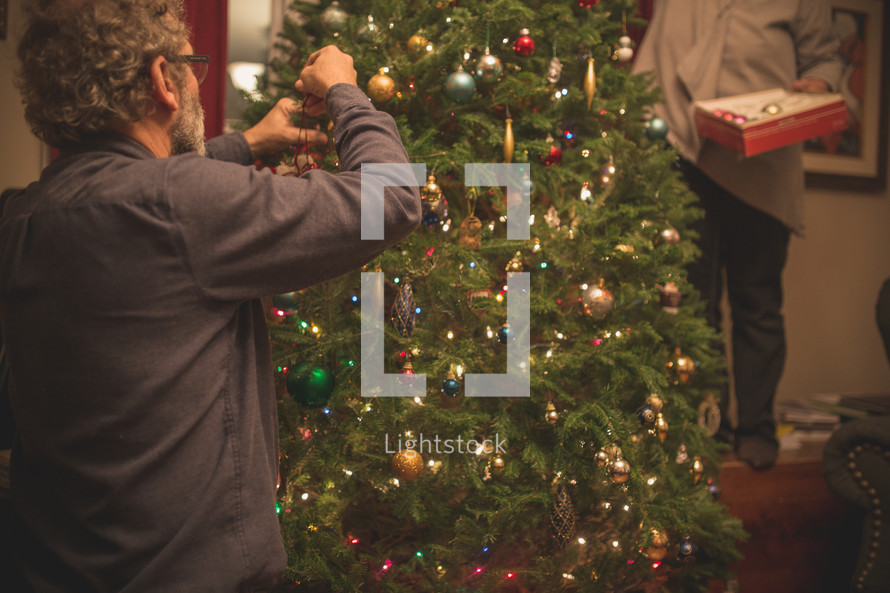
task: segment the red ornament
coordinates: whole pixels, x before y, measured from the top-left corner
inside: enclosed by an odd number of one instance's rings
[[[600,0],[578,0],[579,7],[580,6],[584,8],[591,8],[595,6],[599,3]]]
[[[559,146],[551,145],[549,155],[544,160],[544,165],[556,165],[560,164],[562,157],[562,150]]]
[[[514,51],[517,56],[524,57],[530,56],[534,51],[535,46],[534,41],[529,35],[529,29],[523,28],[520,32],[520,36],[514,41],[513,48]]]

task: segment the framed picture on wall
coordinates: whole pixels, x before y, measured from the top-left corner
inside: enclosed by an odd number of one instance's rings
[[[881,190],[886,186],[888,115],[888,78],[887,71],[890,66],[890,45],[887,38],[887,24],[890,19],[885,0],[830,0],[835,29],[841,41],[841,53],[844,64],[841,86],[838,90],[846,99],[848,114],[848,129],[805,142],[804,165],[808,186],[869,191]]]

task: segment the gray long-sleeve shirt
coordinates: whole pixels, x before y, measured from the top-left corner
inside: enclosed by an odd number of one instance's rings
[[[259,297],[300,289],[362,265],[412,231],[421,220],[418,189],[392,186],[385,193],[383,241],[361,241],[360,163],[408,163],[393,118],[375,110],[357,87],[337,84],[328,94],[342,172],[335,175],[317,169],[298,179],[255,170],[245,137],[236,133],[208,142],[209,159],[193,155],[157,159],[143,146],[124,136],[106,135],[62,153],[24,193],[9,199],[0,228],[0,320],[11,366],[11,403],[20,434],[12,455],[12,489],[19,521],[16,537],[20,565],[37,591],[252,591],[272,587],[283,572],[285,557],[275,510],[278,428],[268,334]]]

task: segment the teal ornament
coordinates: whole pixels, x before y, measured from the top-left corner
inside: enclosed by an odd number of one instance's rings
[[[309,407],[320,407],[327,403],[333,391],[334,385],[333,375],[326,368],[312,367],[307,363],[301,363],[295,368],[288,371],[286,383],[287,391],[295,401]]]
[[[666,121],[659,117],[653,117],[647,121],[645,126],[646,130],[646,136],[650,139],[654,140],[659,139],[664,139],[668,132],[668,127]]]
[[[294,313],[297,309],[297,292],[290,292],[278,295],[273,297],[273,306],[285,313]]]
[[[456,103],[462,104],[468,102],[474,94],[476,86],[475,79],[460,66],[458,70],[449,75],[446,81],[445,88],[445,92],[448,98]]]
[[[449,377],[444,380],[442,384],[442,391],[447,395],[451,397],[457,396],[460,390],[460,386],[459,382],[455,379]]]
[[[413,334],[415,322],[416,310],[416,306],[413,297],[413,290],[410,282],[405,282],[400,290],[391,310],[391,320],[394,327],[400,336],[410,338]]]
[[[497,331],[497,335],[498,341],[502,344],[506,344],[513,339],[513,330],[506,324]]]

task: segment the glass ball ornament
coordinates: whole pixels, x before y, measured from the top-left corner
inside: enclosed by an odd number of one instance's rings
[[[669,552],[669,539],[664,531],[657,529],[653,529],[650,531],[651,539],[651,543],[645,550],[645,555],[652,561],[658,562],[666,558]]]
[[[502,344],[506,344],[513,340],[514,335],[512,329],[506,324],[497,330],[497,336],[498,342]]]
[[[443,393],[450,397],[454,397],[458,395],[460,390],[460,384],[452,375],[443,381],[441,389]]]
[[[376,103],[384,103],[392,99],[396,95],[395,83],[392,78],[387,75],[384,69],[381,68],[369,81],[367,88],[369,97]]]
[[[452,73],[447,77],[445,85],[445,92],[447,97],[456,103],[463,104],[469,102],[475,92],[476,86],[476,82],[473,76],[464,71],[461,66],[458,70]]]
[[[345,29],[349,16],[347,12],[341,8],[338,2],[334,1],[326,8],[322,11],[321,18],[321,22],[324,28],[330,33],[339,34]]]
[[[544,158],[544,164],[548,166],[551,165],[556,165],[560,164],[563,156],[563,152],[561,147],[557,145],[551,145],[550,147],[548,156]]]
[[[687,564],[695,562],[699,553],[696,545],[689,539],[686,539],[678,545],[676,556],[680,562]]]
[[[647,121],[645,125],[645,133],[648,138],[654,140],[662,139],[666,138],[668,131],[667,121],[659,117],[655,116]]]
[[[605,467],[611,463],[609,455],[605,450],[599,449],[595,454],[594,458],[596,462],[599,467]]]
[[[623,484],[627,482],[630,476],[631,471],[630,464],[623,459],[618,459],[612,463],[610,470],[610,477],[612,482],[620,484]]]
[[[598,285],[589,287],[582,292],[581,299],[584,311],[586,314],[596,318],[603,318],[611,311],[614,305],[614,297],[610,291]]]
[[[652,393],[646,397],[646,405],[652,408],[656,414],[661,412],[663,408],[663,401],[659,395],[655,393]]]
[[[681,239],[679,231],[673,227],[668,227],[664,229],[658,234],[660,238],[665,244],[672,245],[678,245]]]
[[[679,382],[688,383],[694,375],[696,366],[694,360],[690,357],[686,355],[678,348],[675,351],[674,359],[668,363],[668,367],[678,380]]]
[[[476,79],[487,83],[496,82],[500,80],[503,73],[503,63],[499,58],[491,54],[490,48],[486,48],[484,53],[477,61],[475,69],[475,75]]]
[[[286,387],[288,392],[295,401],[309,407],[320,407],[327,403],[334,389],[334,378],[328,369],[317,367],[312,367],[307,363],[302,363],[287,372]]]
[[[373,16],[367,16],[367,22],[358,28],[356,32],[356,38],[359,43],[365,44],[376,47],[381,38],[381,33],[379,27],[374,22]]]
[[[395,454],[392,459],[391,464],[392,471],[399,480],[407,482],[416,479],[422,472],[424,465],[424,459],[420,453],[412,449],[402,449]]]
[[[524,28],[520,30],[520,36],[514,40],[513,47],[514,52],[517,56],[524,57],[528,57],[534,53],[535,45],[534,40],[530,37],[528,28]]]
[[[423,35],[415,34],[410,37],[407,42],[407,50],[410,55],[417,58],[432,52],[432,44]]]
[[[642,426],[654,426],[657,416],[657,412],[655,412],[653,408],[647,405],[644,405],[637,410],[637,416]]]

